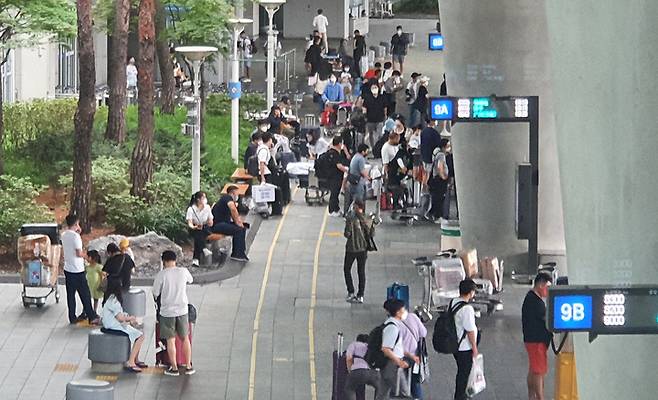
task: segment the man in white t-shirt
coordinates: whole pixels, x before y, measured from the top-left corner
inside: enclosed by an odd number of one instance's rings
[[[192,366],[192,351],[189,337],[188,300],[185,286],[193,282],[193,277],[187,269],[176,266],[176,255],[173,251],[167,250],[162,253],[163,268],[155,277],[152,291],[155,299],[160,298],[159,321],[160,337],[167,340],[167,351],[170,362],[170,367],[164,371],[164,375],[179,376],[176,352],[176,337],[180,338],[183,344],[182,348],[185,358],[186,375],[191,375],[196,372]]]
[[[312,23],[314,28],[318,31],[323,42],[323,51],[326,52],[328,51],[328,42],[327,33],[328,19],[323,14],[323,10],[318,8],[317,14],[314,18]]]
[[[258,147],[256,151],[256,155],[258,159],[259,163],[259,170],[260,180],[261,184],[265,183],[269,178],[271,174],[269,167],[272,155],[271,154],[271,150],[273,146],[272,136],[268,131],[261,136],[262,142]]]
[[[455,387],[455,400],[460,400],[467,399],[466,390],[469,375],[473,364],[473,360],[479,354],[478,347],[478,330],[475,321],[475,311],[472,305],[468,304],[473,298],[476,292],[476,285],[474,281],[470,279],[465,279],[459,284],[460,297],[453,299],[450,303],[450,307],[457,310],[455,314],[455,323],[457,336],[459,339],[459,351],[453,355],[456,361],[457,367],[457,371]]]
[[[389,299],[384,303],[384,307],[390,317],[384,322],[385,326],[382,333],[382,351],[388,359],[387,363],[381,370],[382,383],[381,384],[381,393],[383,398],[387,398],[391,390],[396,387],[398,376],[398,369],[405,369],[409,368],[409,364],[404,359],[405,355],[402,337],[400,333],[400,328],[408,315],[404,302],[396,299]],[[401,391],[398,395],[408,395],[411,393],[405,393],[407,385],[401,385]]]
[[[246,33],[245,31],[242,31],[239,36],[238,46],[242,53],[244,72],[244,76],[241,80],[246,83],[251,82],[250,76],[250,72],[253,55],[253,43],[250,37]]]
[[[65,283],[67,295],[68,316],[70,324],[74,324],[88,318],[89,323],[93,325],[99,324],[100,320],[92,306],[90,290],[87,282],[85,268],[83,246],[80,234],[81,230],[78,217],[71,214],[66,217],[67,229],[62,233],[61,237],[64,259],[64,265]],[[76,316],[76,304],[75,293],[77,292],[83,307],[83,314]]]
[[[135,60],[132,56],[126,66],[126,78],[128,94],[133,95],[129,99],[132,105],[136,102],[137,95],[138,77],[138,71],[135,65]]]
[[[388,136],[388,142],[384,143],[381,149],[381,155],[382,165],[386,177],[389,169],[389,164],[395,157],[399,149],[400,135],[395,132],[396,131],[391,131]]]

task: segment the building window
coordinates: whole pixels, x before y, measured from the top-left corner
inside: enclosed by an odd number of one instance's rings
[[[58,82],[57,93],[77,93],[78,89],[78,64],[77,41],[74,37],[73,39],[69,39],[59,45],[58,58]]]
[[[14,52],[10,50],[6,57],[6,61],[0,68],[0,76],[2,87],[2,98],[3,102],[8,103],[15,101],[14,74]]]

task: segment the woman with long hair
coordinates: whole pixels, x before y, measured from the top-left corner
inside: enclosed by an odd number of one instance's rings
[[[211,208],[208,204],[207,198],[204,192],[200,191],[193,194],[190,201],[186,214],[186,219],[189,231],[194,241],[193,264],[198,266],[204,251],[206,239],[210,232],[210,228],[213,224],[213,218]]]
[[[139,353],[144,340],[144,333],[134,327],[137,323],[136,317],[126,314],[122,307],[122,290],[121,285],[108,282],[108,286],[106,290],[107,297],[103,304],[101,316],[103,328],[107,330],[122,332],[127,335],[131,343],[131,350],[129,358],[124,367],[127,371],[138,373],[149,366],[138,360]]]

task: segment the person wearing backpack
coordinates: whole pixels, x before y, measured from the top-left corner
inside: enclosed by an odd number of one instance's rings
[[[407,318],[401,321],[404,328],[400,330],[405,356],[413,360],[414,362],[412,373],[411,388],[411,394],[414,399],[422,400],[423,398],[421,383],[421,356],[425,356],[422,345],[427,334],[426,328],[418,316],[414,313],[409,313]]]
[[[384,366],[380,368],[382,379],[382,389],[384,396],[388,396],[392,389],[396,388],[398,377],[398,369],[405,369],[409,368],[409,364],[405,359],[405,354],[400,327],[407,318],[409,314],[405,307],[405,303],[397,299],[389,299],[384,303],[384,307],[388,313],[389,317],[385,322],[381,331],[381,351],[386,359]],[[368,352],[371,351],[371,343],[369,340]],[[408,395],[409,393],[402,392],[398,395]],[[401,389],[404,385],[400,385]]]
[[[467,399],[466,391],[469,375],[473,364],[473,360],[478,356],[478,330],[475,321],[475,311],[472,305],[468,304],[474,297],[476,292],[476,285],[474,281],[470,279],[461,280],[459,287],[460,297],[454,299],[449,303],[449,307],[452,311],[458,344],[457,352],[453,353],[457,366],[457,371],[455,385],[454,400],[463,400]]]

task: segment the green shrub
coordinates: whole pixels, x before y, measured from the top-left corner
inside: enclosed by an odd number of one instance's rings
[[[205,102],[205,111],[208,115],[215,116],[225,116],[230,114],[231,106],[231,100],[227,93],[212,93],[207,98]],[[249,93],[250,94],[243,94],[240,100],[240,112],[243,116],[245,111],[260,111],[266,109],[266,101],[262,95]]]
[[[29,102],[20,102],[5,104],[3,110],[5,129],[5,148],[8,150],[20,147],[34,140],[41,139],[42,135],[71,136],[74,129],[74,116],[78,100],[72,99],[58,99],[56,100],[36,100]]]
[[[34,184],[27,178],[20,178],[4,175],[0,177],[0,245],[5,246],[14,251],[20,225],[27,223],[54,222],[54,217],[47,207],[36,204],[34,200],[43,188]]]

